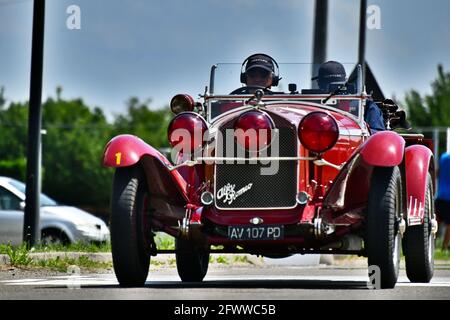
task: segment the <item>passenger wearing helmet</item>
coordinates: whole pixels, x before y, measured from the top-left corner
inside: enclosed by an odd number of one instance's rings
[[[317,80],[320,91],[324,93],[331,93],[335,87],[341,84],[346,84],[346,72],[344,67],[341,63],[334,61],[329,61],[322,64],[319,68],[317,76],[312,78],[312,80]],[[382,131],[386,130],[384,122],[383,114],[379,107],[371,100],[366,100],[366,106],[364,112],[364,119],[369,126],[372,134]]]

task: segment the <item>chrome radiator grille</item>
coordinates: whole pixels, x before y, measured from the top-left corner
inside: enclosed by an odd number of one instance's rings
[[[298,171],[298,161],[273,161],[269,163],[245,163],[229,162],[216,164],[215,169],[215,202],[217,208],[224,209],[258,209],[281,208],[291,208],[296,206],[296,202]],[[293,157],[297,156],[297,139],[296,130],[288,123],[283,123],[285,119],[274,119],[279,135],[279,142],[278,155],[274,155],[275,148],[269,147],[265,156]],[[225,151],[226,140],[227,136],[225,130],[232,128],[233,122],[231,121],[220,128],[224,138],[224,146],[218,146],[223,151],[222,155],[228,156]],[[267,171],[270,166],[274,167],[278,166],[277,174],[267,175],[262,175],[262,169]],[[247,151],[245,157],[249,157]]]

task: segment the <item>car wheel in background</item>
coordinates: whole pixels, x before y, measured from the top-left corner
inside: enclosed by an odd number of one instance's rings
[[[180,277],[183,282],[201,282],[206,275],[208,270],[210,253],[204,248],[198,246],[191,241],[180,238],[175,239],[176,256],[176,260],[177,270]]]
[[[380,279],[379,288],[394,288],[398,278],[400,261],[401,236],[399,230],[399,224],[402,218],[402,187],[400,171],[398,167],[382,168],[384,167],[376,167],[373,172],[369,194],[367,224],[366,247],[369,267],[376,266],[380,269]]]
[[[69,245],[70,241],[66,234],[61,230],[53,229],[46,229],[48,230],[43,230],[41,233],[41,241],[40,239],[41,245],[47,246],[45,245]]]
[[[424,211],[424,223],[421,225],[407,227],[404,239],[404,251],[407,277],[411,282],[428,283],[434,275],[434,262],[435,240],[435,236],[432,232],[432,227],[431,222],[434,217],[433,187],[430,174],[428,174],[427,180],[426,197]]]
[[[121,286],[126,287],[138,287],[144,285],[149,272],[151,240],[152,233],[149,229],[149,201],[147,183],[144,173],[139,164],[134,166],[116,169],[113,186],[110,223],[111,239],[111,246],[114,270],[117,278]]]

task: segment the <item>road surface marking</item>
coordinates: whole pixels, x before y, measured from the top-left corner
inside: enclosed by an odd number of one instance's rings
[[[75,284],[82,286],[104,286],[119,285],[114,275],[90,275],[88,276],[61,276],[45,278],[31,279],[33,278],[26,279],[4,280],[0,282],[5,285],[36,286],[72,286]],[[367,282],[369,277],[361,276],[275,276],[265,277],[261,275],[246,275],[244,279],[236,276],[207,276],[203,282],[232,282],[233,280],[241,282],[244,281],[285,281],[289,280],[296,281],[325,281],[337,284],[343,282]],[[431,283],[410,283],[406,277],[400,277],[397,286],[402,287],[450,287],[450,278],[434,278]],[[152,275],[147,280],[147,286],[153,283],[170,282],[180,282],[179,276],[174,275]]]

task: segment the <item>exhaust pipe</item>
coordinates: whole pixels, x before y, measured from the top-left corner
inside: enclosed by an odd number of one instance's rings
[[[362,249],[362,238],[358,236],[350,234],[345,236],[342,240],[332,243],[323,247],[321,247],[321,250],[326,250],[330,249],[348,251],[361,251]]]

